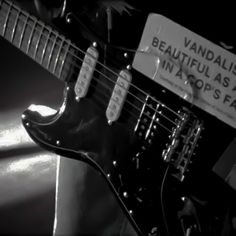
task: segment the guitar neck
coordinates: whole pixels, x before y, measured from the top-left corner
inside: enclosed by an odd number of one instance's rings
[[[10,1],[6,0],[0,0],[0,35],[23,52],[59,79],[64,80],[66,79],[69,73],[70,68],[70,64],[72,63],[71,53],[72,47],[71,42],[54,30],[49,26],[45,25],[44,23],[18,7],[17,5]]]

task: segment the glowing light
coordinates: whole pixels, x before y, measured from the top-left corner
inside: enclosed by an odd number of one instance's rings
[[[25,130],[22,125],[18,125],[14,127],[11,127],[2,131],[0,131],[0,149],[2,149],[10,147],[16,145],[22,144],[22,143],[26,144],[33,143],[33,142]]]
[[[30,105],[28,109],[32,111],[38,112],[40,115],[45,116],[53,115],[58,111],[54,109],[46,106],[41,105],[37,105],[33,104],[31,105]]]
[[[42,172],[46,172],[50,169],[53,168],[47,163],[52,163],[53,160],[55,160],[55,155],[50,153],[45,153],[41,154],[34,154],[33,157],[28,157],[25,159],[20,159],[9,164],[7,168],[9,173],[18,172],[25,172],[34,173],[34,175],[42,175]],[[37,172],[33,171],[37,168]],[[39,170],[39,166],[40,164],[40,168]]]
[[[1,191],[0,207],[5,205],[24,201],[38,195],[48,191],[54,188],[55,184],[56,172],[57,165],[57,160],[56,156],[50,153],[42,152],[40,153],[27,155],[23,155],[11,158],[11,160],[7,159],[3,160],[0,167]]]

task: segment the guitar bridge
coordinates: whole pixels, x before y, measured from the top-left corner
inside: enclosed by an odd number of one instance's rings
[[[170,137],[170,141],[165,150],[163,151],[162,156],[165,162],[172,164],[175,168],[177,172],[174,176],[181,181],[183,181],[185,177],[186,172],[189,170],[189,166],[192,162],[191,158],[195,154],[194,152],[203,129],[203,123],[192,113],[186,109],[183,110],[185,111],[179,112],[181,118],[176,122],[176,126],[173,130],[173,132]]]

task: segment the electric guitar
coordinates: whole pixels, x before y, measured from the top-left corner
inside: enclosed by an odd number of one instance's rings
[[[124,52],[108,45],[107,50],[113,53],[104,53],[104,46],[99,42],[89,42],[85,39],[81,39],[81,45],[79,46],[50,26],[23,10],[17,5],[8,0],[0,0],[0,35],[59,79],[65,82],[64,102],[59,110],[55,114],[44,116],[32,107],[24,112],[22,119],[24,125],[31,138],[42,147],[63,156],[87,162],[100,172],[117,198],[122,208],[139,235],[187,235],[191,230],[200,235],[206,235],[200,224],[192,214],[188,223],[183,223],[181,216],[186,203],[187,198],[190,202],[192,194],[191,189],[192,183],[197,183],[199,176],[210,170],[225,149],[232,136],[232,129],[227,125],[211,115],[179,97],[143,75],[129,66],[133,55],[128,55]],[[65,16],[65,24],[71,27],[74,15],[69,12]],[[220,139],[224,135],[224,140]],[[117,54],[118,58],[114,59]]]

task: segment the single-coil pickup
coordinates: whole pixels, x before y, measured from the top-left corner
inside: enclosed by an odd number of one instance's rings
[[[88,48],[83,61],[74,89],[77,99],[80,98],[85,97],[88,91],[89,86],[91,82],[98,58],[98,51],[92,46]]]
[[[108,106],[106,112],[106,116],[109,123],[116,121],[119,117],[121,113],[129,88],[131,81],[132,78],[130,73],[126,70],[121,70],[119,74],[118,78],[113,90]]]
[[[140,138],[144,140],[148,140],[148,142],[150,138],[154,136],[154,130],[156,130],[158,122],[158,118],[157,115],[160,111],[159,110],[160,104],[148,95],[143,105],[138,121],[135,127],[135,131]]]

